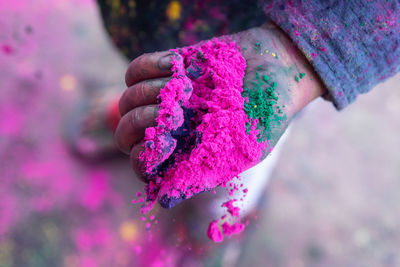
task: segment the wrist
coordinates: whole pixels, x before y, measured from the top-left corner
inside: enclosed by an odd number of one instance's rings
[[[324,84],[310,63],[299,49],[286,33],[273,23],[269,22],[261,26],[261,28],[269,32],[275,41],[275,48],[281,56],[280,59],[286,63],[285,65],[293,67],[294,71],[290,74],[294,76],[290,78],[293,79],[292,102],[294,106],[294,112],[298,112],[315,99],[321,96],[327,92],[327,90]]]

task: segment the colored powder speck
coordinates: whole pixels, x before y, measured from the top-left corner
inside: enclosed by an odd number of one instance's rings
[[[238,222],[237,222],[233,224],[232,225],[226,222],[222,224],[222,227],[224,235],[228,236],[228,237],[232,235],[237,234],[243,231],[245,226],[245,225]]]
[[[260,53],[261,51],[261,43],[260,42],[256,42],[254,45],[254,49],[256,53]]]
[[[143,251],[142,250],[141,246],[135,246],[135,251],[138,255],[139,254]]]
[[[13,50],[12,47],[6,44],[2,45],[2,51],[6,54],[12,54]]]
[[[300,73],[300,77],[301,79],[306,76],[306,73]]]
[[[169,19],[169,20],[174,21],[180,18],[182,10],[181,3],[180,5],[179,1],[171,1],[168,5],[166,10],[166,14]]]
[[[223,236],[220,230],[218,225],[218,221],[217,220],[210,222],[207,232],[207,234],[210,239],[215,242],[222,242],[223,240]]]
[[[240,209],[237,207],[233,206],[233,203],[236,201],[234,200],[230,200],[222,204],[222,207],[226,207],[227,208],[229,213],[233,216],[235,217],[239,217],[239,213]]]
[[[244,71],[246,67],[246,63],[237,45],[231,41],[222,41],[215,39],[193,46],[170,50],[176,54],[172,61],[173,77],[160,92],[159,114],[156,120],[157,126],[145,129],[145,151],[138,156],[144,164],[149,181],[146,191],[148,206],[142,211],[147,212],[158,198],[161,205],[168,208],[193,195],[216,187],[220,185],[224,185],[240,173],[259,162],[266,143],[258,140],[257,120],[248,117],[245,111],[245,102],[242,96]],[[256,104],[260,108],[258,102],[252,101],[251,108]],[[262,110],[266,106],[260,101]]]
[[[296,74],[295,77],[296,82],[299,82],[299,78]]]
[[[286,119],[285,115],[280,116],[275,113],[283,114],[281,108],[277,105],[278,97],[275,91],[278,83],[271,81],[270,77],[266,75],[260,75],[256,72],[255,80],[251,83],[251,87],[245,87],[242,95],[248,100],[245,104],[245,112],[251,120],[246,125],[247,132],[251,130],[255,122],[259,131],[257,142],[263,142],[270,139],[271,128],[282,123],[280,122]]]
[[[231,224],[226,221],[222,222],[227,218],[227,214],[225,214],[218,220],[212,221],[209,225],[208,229],[207,234],[210,239],[215,242],[221,242],[223,239],[223,235],[230,236],[234,234],[237,234],[244,230],[246,224],[240,223],[239,211],[240,211],[239,207],[233,206],[233,203],[237,201],[236,199],[232,199],[223,203],[221,206],[227,208],[228,213],[231,215],[231,220],[236,220]],[[218,226],[221,221],[222,223],[222,232]],[[234,190],[238,190],[237,186]]]

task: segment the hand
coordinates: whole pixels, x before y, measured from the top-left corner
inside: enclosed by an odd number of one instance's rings
[[[130,155],[132,166],[138,177],[145,181],[145,173],[138,159],[139,153],[144,150],[143,145],[143,139],[146,127],[156,126],[155,120],[158,111],[157,98],[161,89],[169,80],[172,73],[171,68],[171,61],[172,53],[168,52],[160,52],[145,54],[132,61],[126,73],[125,80],[128,87],[120,98],[119,107],[121,118],[115,133],[115,138],[118,146],[122,152]]]
[[[307,104],[324,93],[324,87],[308,62],[292,42],[286,36],[282,31],[272,24],[266,24],[259,28],[255,28],[230,36],[242,49],[242,53],[247,62],[246,74],[244,80],[245,88],[252,90],[252,82],[261,77],[267,77],[269,83],[276,83],[275,93],[279,96],[276,105],[282,112],[282,120],[278,123],[264,125],[263,131],[269,142],[268,148],[264,152],[262,156],[266,157],[284,132],[292,117]],[[171,52],[160,52],[155,53],[142,55],[131,63],[126,74],[126,81],[128,88],[120,99],[119,108],[122,117],[115,134],[118,145],[123,152],[130,154],[132,166],[137,174],[145,181],[146,176],[138,156],[140,152],[144,150],[143,145],[144,132],[147,127],[154,126],[158,108],[157,103],[157,95],[171,77]],[[299,79],[300,73],[307,75]]]
[[[301,110],[312,101],[326,92],[326,88],[314,70],[310,63],[296,46],[282,30],[272,23],[266,23],[260,27],[251,29],[232,36],[242,49],[242,54],[246,60],[247,66],[244,81],[244,85],[250,89],[254,89],[252,85],[257,77],[268,77],[270,83],[276,82],[275,94],[279,97],[275,106],[280,108],[283,114],[277,114],[285,118],[278,124],[271,124],[268,129],[265,129],[264,134],[268,137],[269,147],[263,152],[263,159],[267,156],[283,134],[293,117]]]

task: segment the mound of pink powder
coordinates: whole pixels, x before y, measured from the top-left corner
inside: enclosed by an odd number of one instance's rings
[[[148,211],[157,199],[162,206],[170,208],[182,200],[204,191],[210,190],[220,185],[224,186],[232,179],[245,170],[259,162],[266,144],[262,142],[257,142],[256,120],[248,134],[245,125],[250,121],[244,111],[244,99],[241,95],[246,64],[239,47],[232,41],[213,39],[193,46],[171,50],[176,54],[172,60],[173,70],[172,78],[160,92],[159,98],[160,102],[159,115],[156,120],[158,125],[146,129],[144,141],[145,150],[139,156],[144,165],[149,183],[146,189],[148,206],[143,209]]]

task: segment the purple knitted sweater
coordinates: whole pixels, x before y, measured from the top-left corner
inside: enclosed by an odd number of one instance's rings
[[[270,18],[290,36],[314,67],[329,91],[329,95],[325,97],[333,102],[338,109],[342,109],[355,100],[358,94],[367,92],[380,82],[392,76],[400,70],[400,0],[292,0],[288,1],[282,0],[261,0],[263,9]]]

